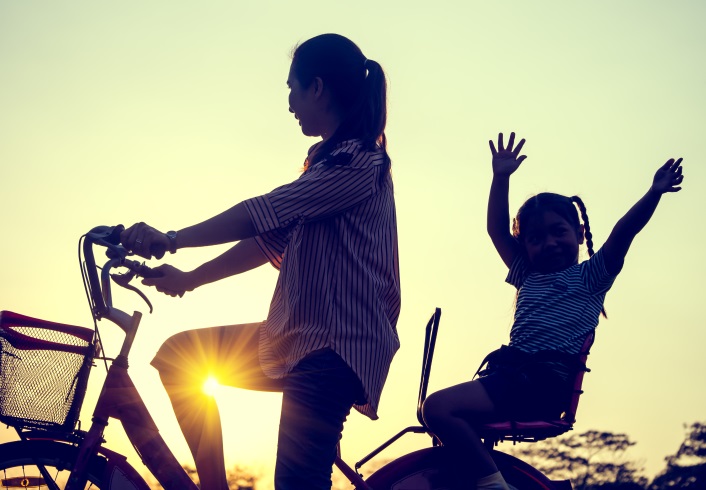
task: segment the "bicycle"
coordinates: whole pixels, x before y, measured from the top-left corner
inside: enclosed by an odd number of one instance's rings
[[[110,418],[120,420],[125,432],[143,463],[165,490],[198,490],[169,449],[128,374],[128,358],[142,315],[138,310],[129,315],[112,305],[111,281],[140,295],[152,311],[148,298],[129,282],[134,278],[155,276],[156,272],[140,262],[129,258],[130,254],[118,242],[123,227],[99,226],[84,235],[79,242],[79,257],[86,291],[94,323],[93,329],[42,320],[7,311],[0,312],[0,421],[16,430],[20,440],[0,444],[0,488],[48,488],[52,490],[149,490],[147,483],[122,455],[105,447],[104,430]],[[421,414],[421,407],[426,395],[441,311],[437,308],[427,324],[417,411],[418,426],[405,428],[351,467],[338,456],[335,464],[356,490],[439,490],[452,488],[445,449],[425,427]],[[485,442],[491,450],[501,440],[533,441],[560,434],[572,428],[583,374],[582,370],[576,380],[574,399],[565,417],[558,421],[508,422],[489,424],[482,431]],[[552,481],[536,469],[508,454],[492,450],[493,457],[509,483],[520,489],[571,489],[569,481]],[[428,434],[432,441],[431,447],[408,453],[386,464],[366,479],[360,473],[361,467],[407,433]],[[94,410],[89,431],[81,431],[78,418],[86,390],[90,371],[96,360],[104,360],[108,371]],[[96,322],[106,319],[126,332],[119,354],[114,360],[103,356]],[[93,249],[95,245],[105,247],[108,259],[102,267],[97,267]],[[584,347],[584,361],[593,338]],[[118,268],[128,269],[123,273],[111,273]]]

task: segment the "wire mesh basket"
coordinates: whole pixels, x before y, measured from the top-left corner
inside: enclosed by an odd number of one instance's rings
[[[3,310],[0,314],[0,421],[12,427],[70,431],[74,429],[82,405],[94,352],[93,343],[94,330],[87,328],[50,322]]]

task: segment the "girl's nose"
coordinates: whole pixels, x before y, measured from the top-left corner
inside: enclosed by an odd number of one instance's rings
[[[546,248],[553,248],[557,246],[557,242],[555,238],[549,236],[547,237],[546,237],[543,243],[543,247]]]
[[[293,114],[294,112],[290,106],[289,108],[289,112]]]

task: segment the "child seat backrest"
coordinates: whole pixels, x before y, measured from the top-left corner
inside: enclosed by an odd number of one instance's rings
[[[570,424],[574,424],[580,396],[583,392],[582,387],[583,379],[586,372],[591,371],[586,367],[583,369],[579,369],[574,379],[574,383],[573,390],[568,409],[561,418]],[[587,335],[581,348],[579,359],[582,365],[586,366],[587,359],[591,348],[595,340],[595,330]]]
[[[427,394],[428,385],[436,339],[440,321],[441,309],[437,307],[427,323],[425,331],[425,340],[423,358],[417,409],[417,418],[420,424],[424,427],[426,426],[423,419],[422,412],[422,406]]]

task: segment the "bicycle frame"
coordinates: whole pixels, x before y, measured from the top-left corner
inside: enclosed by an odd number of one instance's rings
[[[79,457],[72,477],[83,474],[85,465],[91,455],[96,453],[101,443],[103,433],[110,417],[121,421],[128,438],[135,448],[146,466],[165,490],[198,490],[176,459],[161,436],[157,427],[129,375],[127,359],[128,350],[117,357],[110,367],[94,412],[91,426],[80,448]],[[335,464],[358,490],[373,490],[360,475],[344,462],[341,458],[337,457]],[[76,483],[70,480],[66,490],[82,489],[86,482],[76,479]],[[134,328],[137,328],[141,314],[136,311],[131,318]]]
[[[84,440],[80,446],[79,456],[66,489],[71,490],[83,489],[85,485],[85,467],[91,456],[97,452],[102,440],[103,433],[109,418],[120,420],[129,439],[149,470],[166,490],[197,490],[197,486],[191,480],[171,452],[161,436],[157,427],[133,383],[128,372],[128,367],[129,341],[126,337],[121,354],[112,362],[93,414],[92,424]],[[141,317],[140,312],[135,312],[129,319],[133,339]],[[122,312],[112,309],[106,317],[112,320],[122,319]]]

